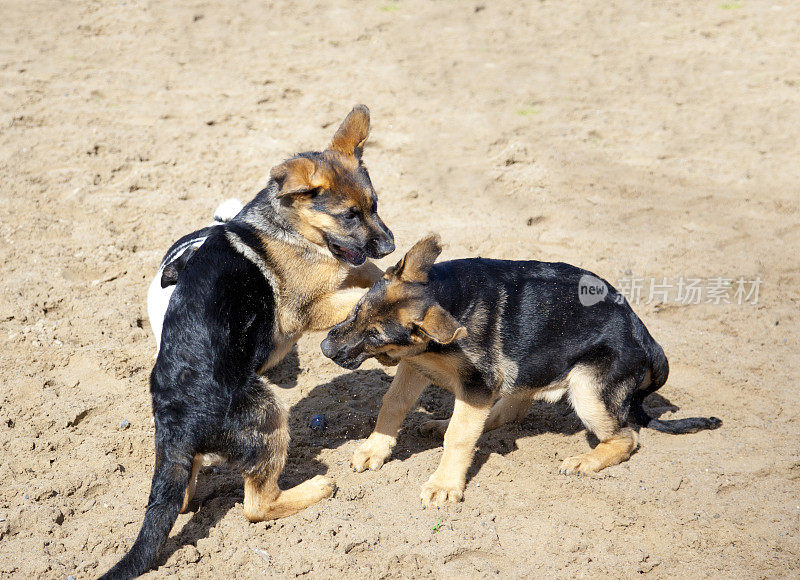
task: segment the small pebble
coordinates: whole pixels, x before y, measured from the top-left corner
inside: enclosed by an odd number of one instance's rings
[[[309,423],[309,427],[314,431],[321,431],[325,429],[326,425],[326,418],[324,414],[315,414],[310,418]]]
[[[127,429],[130,425],[128,421],[124,419],[123,419],[120,426],[121,426],[121,429]]]

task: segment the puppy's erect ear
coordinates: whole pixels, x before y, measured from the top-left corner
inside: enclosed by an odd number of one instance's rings
[[[435,304],[426,311],[424,318],[420,321],[414,321],[414,324],[424,337],[432,339],[441,344],[448,344],[454,341],[467,336],[467,332],[466,328],[460,325],[456,319],[439,305]]]
[[[360,157],[363,145],[367,138],[369,133],[370,123],[370,115],[369,110],[364,104],[359,104],[354,107],[344,120],[336,132],[329,148],[348,156]]]
[[[396,265],[387,269],[384,277],[388,278],[395,277],[399,277],[402,281],[411,282],[424,283],[428,281],[428,274],[442,250],[439,234],[432,234],[418,241],[405,255]]]
[[[330,185],[324,171],[320,170],[312,160],[302,157],[297,157],[286,161],[271,170],[270,177],[278,183],[279,189],[277,196],[279,198],[295,194],[308,193],[317,189],[328,189]]]

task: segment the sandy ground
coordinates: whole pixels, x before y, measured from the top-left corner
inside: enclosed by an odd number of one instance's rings
[[[0,309],[0,576],[96,578],[127,550],[140,527],[154,464],[148,380],[155,350],[145,310],[145,290],[165,249],[175,238],[207,222],[217,202],[227,197],[251,198],[266,181],[270,167],[296,151],[322,147],[354,102],[370,105],[374,131],[364,154],[400,252],[426,231],[439,231],[448,244],[444,257],[483,256],[569,261],[617,282],[645,280],[638,312],[671,359],[671,379],[649,403],[665,416],[719,415],[725,422],[720,430],[676,437],[645,430],[641,449],[629,461],[590,479],[557,475],[560,459],[588,449],[586,434],[566,404],[536,404],[524,422],[482,436],[462,505],[423,511],[417,493],[441,457],[441,444],[416,433],[422,419],[446,416],[453,401],[444,391],[429,387],[406,421],[396,452],[380,472],[355,474],[348,459],[371,428],[393,371],[371,362],[355,373],[344,372],[319,353],[320,334],[308,335],[271,376],[292,408],[292,444],[284,485],[324,472],[339,482],[336,496],[284,521],[251,525],[243,518],[241,478],[225,470],[204,469],[193,510],[180,517],[153,577],[520,577],[524,576],[789,577],[800,571],[800,406],[797,395],[800,288],[800,12],[791,1],[693,2],[662,1],[410,2],[74,2],[6,0],[0,6],[0,253],[3,269]],[[701,303],[676,297],[679,280],[700,279]],[[734,294],[739,280],[760,280],[758,299]],[[650,277],[673,286],[670,295],[649,301]],[[319,435],[306,426],[312,414],[326,413],[329,427]],[[722,288],[730,303],[714,304],[712,287]]]

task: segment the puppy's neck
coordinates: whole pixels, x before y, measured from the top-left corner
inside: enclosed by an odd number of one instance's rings
[[[267,234],[283,240],[288,243],[298,244],[302,238],[293,227],[285,214],[285,210],[277,196],[278,187],[276,182],[270,181],[266,188],[259,192],[254,199],[247,203],[233,221],[248,225],[261,235]]]
[[[282,293],[292,293],[299,281],[307,280],[310,272],[314,273],[315,287],[336,287],[343,281],[349,270],[348,266],[336,259],[326,247],[321,247],[309,241],[298,232],[287,215],[287,209],[276,196],[278,185],[271,180],[267,187],[248,203],[230,224],[234,230],[238,227],[250,232],[250,244],[256,252],[260,254],[279,281],[279,285]]]
[[[460,355],[458,351],[448,352],[440,352],[435,349],[429,349],[422,353],[401,359],[413,367],[421,374],[429,379],[435,384],[452,392],[456,392],[460,387],[465,361],[464,357]]]
[[[248,203],[236,217],[234,221],[253,229],[261,239],[269,241],[271,246],[275,244],[292,246],[295,252],[299,250],[304,253],[309,253],[317,258],[338,262],[326,247],[322,247],[309,241],[297,231],[289,217],[287,208],[277,196],[278,184],[272,179],[264,190],[259,192],[253,200]]]

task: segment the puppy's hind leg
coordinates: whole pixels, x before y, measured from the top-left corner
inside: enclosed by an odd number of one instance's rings
[[[492,430],[510,422],[519,422],[523,420],[527,414],[532,404],[532,398],[525,396],[504,396],[495,402],[491,410],[484,429],[484,432]]]
[[[447,430],[450,420],[451,419],[432,419],[422,423],[419,428],[421,434],[431,437],[443,437]]]
[[[510,422],[518,422],[524,419],[532,403],[531,397],[511,396],[504,396],[497,400],[492,407],[484,427],[484,432],[490,431]],[[428,420],[419,427],[422,434],[430,436],[436,435],[443,436],[447,430],[450,419]]]
[[[195,493],[199,472],[199,470],[203,463],[203,454],[195,454],[193,461],[192,469],[188,485],[184,495],[183,503],[180,512],[181,514],[185,513],[188,509],[189,504],[193,498]]]
[[[277,487],[276,478],[263,479],[259,477],[245,476],[244,510],[248,521],[255,522],[280,518],[292,515],[321,500],[332,496],[335,490],[335,484],[320,474],[288,490],[282,491]]]
[[[283,491],[278,486],[277,481],[286,461],[289,441],[288,410],[272,391],[267,381],[260,377],[253,376],[239,398],[233,401],[226,420],[225,437],[229,443],[225,449],[230,461],[243,472],[244,484],[244,512],[247,519],[253,522],[279,518],[291,515],[333,494],[335,490],[335,483],[322,476],[317,476],[293,488]]]
[[[600,442],[594,449],[587,453],[565,459],[559,468],[559,472],[565,474],[591,474],[627,460],[638,446],[638,436],[634,430],[620,425],[617,413],[605,399],[623,404],[625,391],[633,387],[633,379],[627,379],[617,384],[604,384],[597,369],[584,365],[573,367],[568,376],[570,401],[577,414],[588,430],[595,434]],[[603,391],[617,395],[603,397]]]

